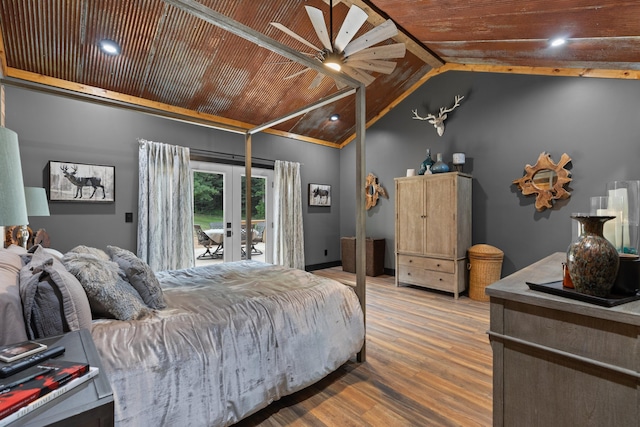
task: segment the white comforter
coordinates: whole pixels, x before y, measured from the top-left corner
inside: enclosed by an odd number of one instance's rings
[[[314,383],[339,367],[362,348],[364,337],[363,313],[353,290],[335,281],[297,270],[251,261],[245,261],[157,273],[169,307],[144,320],[127,322],[112,320],[94,320],[92,334],[115,395],[115,423],[124,426],[223,426],[232,424],[266,406],[271,402]]]

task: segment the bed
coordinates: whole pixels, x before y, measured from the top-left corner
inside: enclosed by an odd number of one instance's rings
[[[359,303],[353,291],[340,283],[304,272],[251,261],[241,262],[157,273],[168,306],[145,320],[125,322],[113,320],[94,320],[92,334],[115,394],[116,404],[116,422],[123,425],[230,425],[266,406],[273,401],[313,384],[345,363],[363,346],[364,330]]]
[[[364,344],[364,321],[360,304],[352,288],[332,280],[302,271],[249,260],[237,262],[155,273],[165,308],[145,310],[138,320],[96,319],[90,288],[85,287],[94,317],[90,325],[91,332],[114,393],[116,425],[129,426],[163,425],[204,426],[224,426],[233,424],[284,396],[302,389],[318,381],[356,355]],[[68,252],[63,259],[65,269],[75,275],[74,265],[66,263]],[[134,282],[126,267],[119,275]],[[78,275],[79,283],[87,279]],[[100,260],[101,266],[111,261]],[[84,272],[92,269],[83,267]]]
[[[233,424],[282,397],[302,389],[320,380],[356,355],[364,345],[364,315],[353,289],[336,281],[302,271],[250,260],[156,273],[129,251],[111,246],[106,251],[80,246],[64,254],[56,254],[39,247],[30,254],[0,250],[0,302],[3,320],[0,332],[0,343],[50,336],[81,328],[89,328],[114,393],[116,425],[131,426],[225,426]]]

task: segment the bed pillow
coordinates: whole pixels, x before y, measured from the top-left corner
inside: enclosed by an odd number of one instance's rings
[[[22,260],[18,254],[6,249],[0,249],[0,346],[11,344],[27,340],[27,337],[19,289],[19,272],[22,267]]]
[[[95,256],[102,260],[109,261],[110,259],[108,254],[104,250],[96,248],[83,245],[79,245],[70,250],[69,252],[74,253],[83,254],[87,254]]]
[[[154,309],[161,309],[166,308],[162,290],[158,280],[150,266],[139,258],[133,253],[125,249],[114,246],[107,246],[106,251],[110,256],[112,261],[116,262],[125,274],[128,281],[140,295],[145,303],[150,307]]]
[[[20,271],[20,292],[28,339],[43,338],[81,329],[90,329],[92,320],[89,302],[82,286],[76,278],[66,270],[62,264],[44,248],[37,246],[29,262]]]
[[[144,303],[137,292],[120,274],[120,269],[116,263],[109,260],[102,259],[95,255],[87,253],[67,252],[63,258],[63,264],[80,282],[86,292],[92,311],[96,316],[114,318],[120,320],[136,320],[144,317],[152,312]]]

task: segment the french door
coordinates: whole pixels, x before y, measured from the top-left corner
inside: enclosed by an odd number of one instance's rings
[[[272,240],[272,188],[273,170],[252,168],[252,206],[251,225],[246,224],[245,188],[246,180],[245,167],[198,161],[191,161],[194,178],[194,220],[211,240],[208,254],[202,255],[204,247],[199,242],[195,242],[196,265],[206,262],[229,262],[249,258],[271,263],[272,259],[271,244]]]

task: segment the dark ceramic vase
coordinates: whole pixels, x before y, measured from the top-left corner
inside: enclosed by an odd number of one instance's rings
[[[426,149],[426,156],[425,160],[421,163],[418,174],[423,175],[428,172],[435,162],[432,158],[430,153],[430,149]]]
[[[583,214],[575,214],[570,217],[577,220],[581,223],[582,233],[569,247],[567,251],[567,264],[571,280],[576,291],[581,293],[599,297],[605,297],[609,295],[617,276],[619,265],[619,256],[615,248],[603,235],[603,227],[605,222],[615,218],[614,216],[598,216]]]

